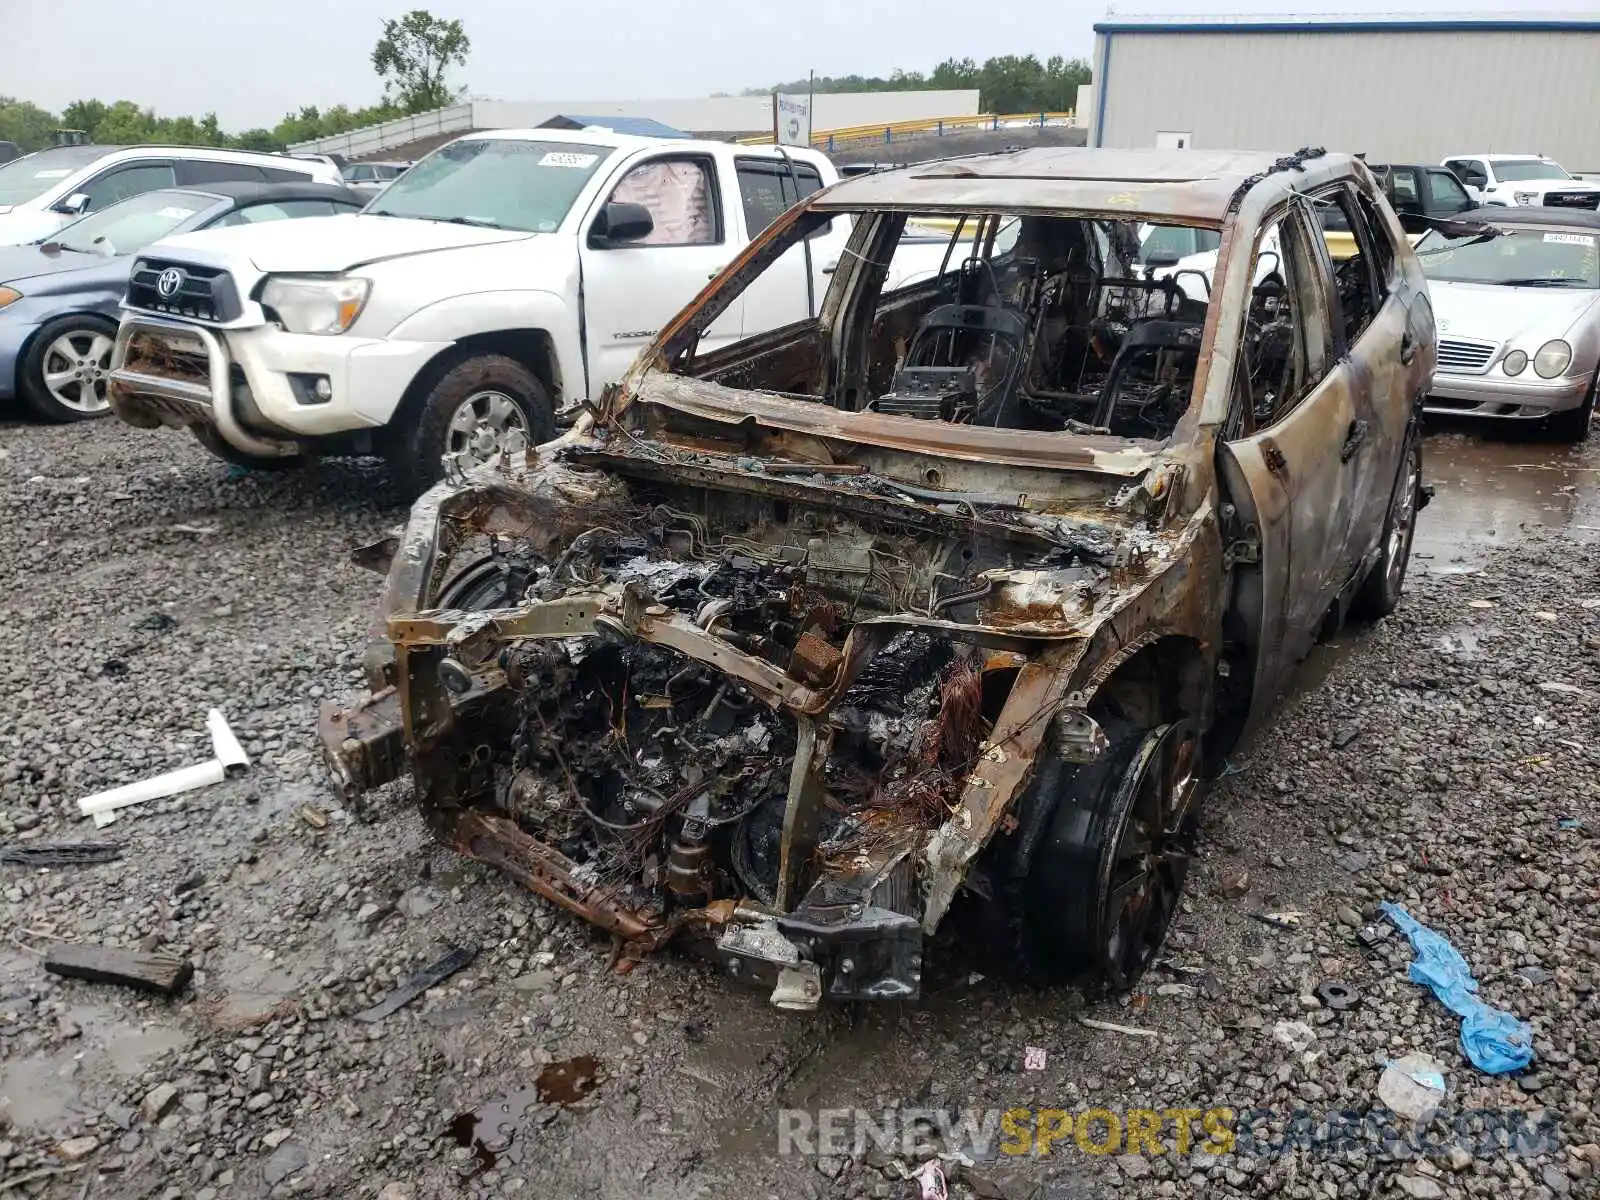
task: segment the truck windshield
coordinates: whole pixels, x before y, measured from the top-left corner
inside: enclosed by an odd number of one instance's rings
[[[1593,289],[1600,287],[1600,236],[1593,232],[1520,229],[1490,238],[1479,235],[1451,239],[1436,231],[1428,233],[1417,245],[1417,254],[1426,276],[1433,280],[1487,284]]]
[[[1572,178],[1565,170],[1552,161],[1535,159],[1520,159],[1516,160],[1496,160],[1493,165],[1495,174],[1500,181],[1507,182],[1555,179],[1559,180]]]
[[[585,184],[614,148],[593,145],[500,138],[464,139],[443,147],[404,173],[365,210],[369,214],[414,218],[533,232],[553,232],[560,224]]]

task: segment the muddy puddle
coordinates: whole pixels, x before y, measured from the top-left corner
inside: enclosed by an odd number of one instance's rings
[[[528,1111],[534,1104],[564,1106],[575,1104],[589,1096],[605,1077],[602,1066],[594,1056],[582,1056],[549,1064],[541,1069],[532,1087],[515,1089],[453,1118],[448,1133],[458,1147],[471,1149],[473,1156],[467,1171],[476,1176],[501,1164],[520,1164],[532,1132],[533,1119]]]
[[[47,1129],[57,1126],[74,1114],[87,1114],[115,1097],[118,1081],[134,1077],[149,1066],[190,1043],[190,1034],[172,1024],[138,1021],[108,1006],[70,1003],[59,1019],[63,1026],[74,1026],[79,1032],[68,1048],[51,1053],[17,1057],[0,1065],[0,1126],[7,1121],[22,1129]]]
[[[1433,501],[1419,518],[1412,568],[1441,575],[1479,570],[1491,549],[1516,544],[1526,530],[1541,527],[1567,529],[1578,541],[1600,540],[1600,461],[1592,450],[1510,436],[1494,437],[1492,431],[1447,430],[1428,437],[1424,447],[1424,480],[1436,488]]]

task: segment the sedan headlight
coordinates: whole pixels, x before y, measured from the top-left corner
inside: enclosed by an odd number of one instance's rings
[[[1533,191],[1518,191],[1514,193],[1514,199],[1518,205],[1530,206],[1538,204],[1540,193]]]
[[[1540,347],[1533,359],[1535,370],[1540,377],[1550,379],[1558,377],[1568,368],[1572,360],[1572,348],[1565,340],[1553,339]]]
[[[21,293],[13,288],[4,286],[0,286],[0,310],[24,298]]]
[[[1519,350],[1513,350],[1506,355],[1502,361],[1502,369],[1507,376],[1515,376],[1520,374],[1526,369],[1529,360],[1526,352]]]
[[[347,331],[361,314],[370,292],[370,281],[363,278],[327,278],[276,276],[269,277],[262,289],[260,299],[264,307],[271,309],[286,330],[293,333],[335,335]]]

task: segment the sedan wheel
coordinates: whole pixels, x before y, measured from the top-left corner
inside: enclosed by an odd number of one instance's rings
[[[67,318],[45,327],[23,362],[22,393],[33,413],[50,421],[69,422],[101,417],[110,412],[107,397],[111,358],[115,342],[114,328],[89,318]]]

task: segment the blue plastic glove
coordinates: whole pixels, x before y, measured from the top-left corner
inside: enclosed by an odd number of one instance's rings
[[[1463,1052],[1478,1069],[1490,1074],[1504,1074],[1524,1069],[1533,1059],[1531,1028],[1510,1013],[1487,1006],[1476,995],[1478,986],[1465,959],[1445,938],[1416,921],[1400,906],[1384,901],[1380,910],[1410,941],[1417,954],[1408,971],[1412,981],[1428,986],[1447,1008],[1463,1018],[1460,1039]]]

